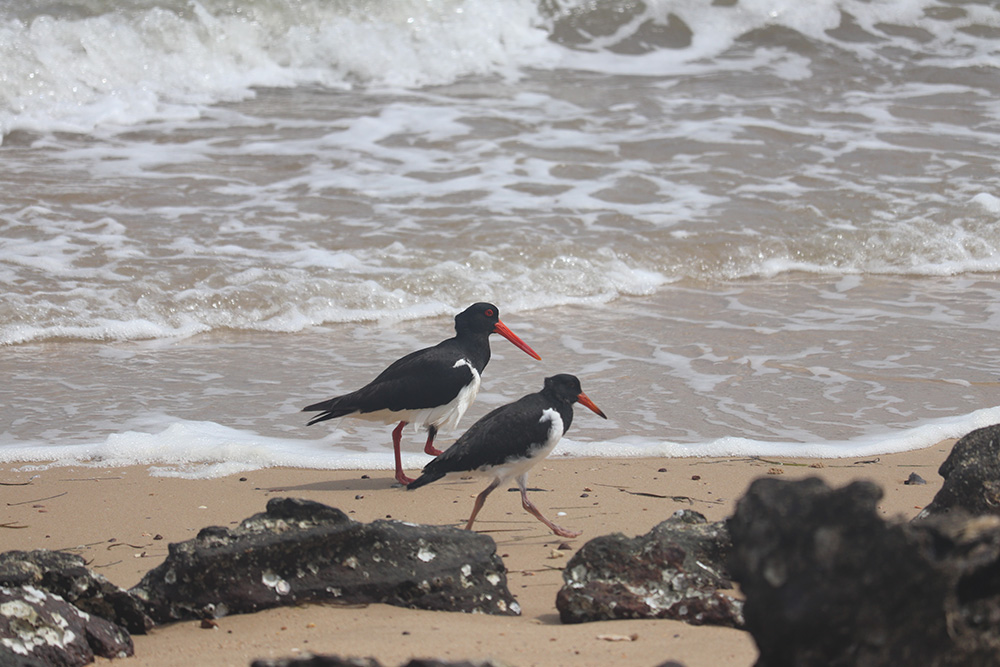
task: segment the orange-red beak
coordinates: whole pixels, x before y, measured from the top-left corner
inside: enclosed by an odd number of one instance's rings
[[[587,397],[585,393],[581,392],[577,397],[577,401],[601,417],[607,419],[606,415]]]
[[[541,357],[530,347],[525,343],[500,321],[497,322],[492,333],[498,333],[530,356],[537,360],[541,360]]]

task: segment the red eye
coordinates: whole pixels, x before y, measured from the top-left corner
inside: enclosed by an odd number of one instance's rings
[[[488,317],[493,317],[495,313],[494,313],[493,309],[488,309],[485,311],[485,315]]]

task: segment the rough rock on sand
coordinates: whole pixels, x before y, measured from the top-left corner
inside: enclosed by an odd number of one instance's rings
[[[875,484],[861,480],[835,490],[818,478],[795,481],[760,479],[753,483],[729,522],[733,543],[732,572],[746,596],[746,625],[761,652],[756,667],[916,664],[938,667],[984,667],[1000,664],[1000,528],[1000,518],[951,515],[920,522],[884,521],[876,509],[883,491]]]
[[[562,622],[567,623],[633,618],[665,618],[681,620],[697,625],[708,624],[743,627],[742,601],[716,590],[732,588],[725,565],[731,545],[725,522],[707,523],[704,516],[694,511],[682,510],[644,535],[632,539],[618,533],[589,540],[571,559],[564,570],[564,584],[557,596],[556,603]]]
[[[81,611],[60,597],[28,585],[15,587],[0,586],[0,664],[7,665],[42,664],[51,667],[75,667],[92,662],[95,655],[110,658],[133,656],[133,645],[129,632],[106,620]]]
[[[30,551],[11,551],[0,553],[0,585],[11,586],[32,586],[61,597],[82,611],[111,621],[123,627],[133,634],[142,634],[152,628],[153,622],[145,613],[140,603],[130,593],[111,583],[103,576],[92,571],[86,567],[86,562],[81,556],[61,551],[34,550]]]
[[[972,431],[956,442],[949,455],[939,468],[939,473],[945,481],[933,500],[921,511],[918,520],[959,510],[969,514],[985,514],[1000,515],[1000,425],[992,425]]]
[[[357,603],[378,602],[404,607],[510,615],[518,615],[519,606],[507,588],[506,571],[491,537],[449,527],[420,526],[394,521],[355,522],[339,510],[315,502],[277,497],[267,503],[267,511],[244,520],[238,528],[211,527],[201,530],[194,540],[170,545],[170,553],[161,565],[147,573],[132,592],[144,602],[151,617],[158,623],[253,612],[268,608],[311,602]]]

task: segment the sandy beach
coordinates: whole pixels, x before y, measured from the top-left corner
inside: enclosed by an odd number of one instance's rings
[[[451,660],[493,658],[511,665],[606,665],[611,661],[650,666],[672,659],[691,667],[751,666],[757,657],[754,642],[747,632],[668,621],[617,621],[566,626],[560,623],[554,602],[565,562],[588,539],[609,533],[642,534],[680,508],[696,509],[712,521],[726,518],[753,479],[770,474],[794,479],[817,475],[836,487],[857,479],[875,480],[885,491],[880,507],[885,517],[911,518],[934,497],[942,482],[936,471],[954,442],[947,441],[926,449],[865,459],[549,459],[530,478],[531,496],[542,511],[566,528],[585,531],[577,540],[559,539],[521,508],[517,493],[493,493],[477,521],[476,529],[492,536],[508,569],[509,587],[522,606],[522,616],[514,618],[412,610],[380,605],[357,607],[314,605],[222,618],[215,629],[202,629],[198,623],[178,623],[135,638],[135,657],[114,663],[128,667],[164,667],[170,665],[247,665],[254,659],[316,653],[375,658],[389,667],[415,657],[438,657]],[[122,587],[130,587],[166,557],[168,543],[189,540],[205,525],[232,525],[263,510],[269,497],[301,497],[340,508],[362,523],[386,518],[440,525],[463,525],[476,494],[486,485],[482,479],[436,483],[411,493],[394,486],[389,471],[332,471],[293,469],[268,469],[211,480],[189,480],[151,476],[148,468],[61,467],[39,470],[19,464],[0,467],[4,504],[0,533],[2,550],[47,548],[81,554],[93,569]],[[927,481],[926,485],[903,484],[912,471]]]
[[[5,85],[0,87],[0,350],[0,551],[44,549],[74,552],[114,584],[131,589],[178,544],[209,526],[236,526],[278,497],[297,497],[339,508],[361,523],[387,519],[462,528],[486,480],[443,481],[409,492],[393,484],[391,424],[345,416],[310,426],[304,407],[361,388],[397,359],[452,337],[457,313],[484,300],[541,361],[494,335],[474,405],[435,442],[443,450],[488,412],[541,388],[545,377],[572,372],[608,419],[580,407],[563,441],[530,475],[531,497],[545,515],[581,537],[561,539],[522,509],[517,491],[491,494],[474,527],[495,541],[523,615],[514,619],[379,606],[312,605],[220,618],[215,628],[184,621],[134,637],[136,655],[115,667],[234,665],[311,653],[374,658],[387,667],[418,657],[499,661],[508,665],[750,667],[758,652],[748,632],[667,621],[621,621],[563,626],[555,607],[565,565],[588,540],[612,533],[640,536],[684,508],[724,521],[755,479],[821,477],[835,488],[863,478],[881,485],[883,516],[912,519],[940,490],[939,469],[957,436],[1000,420],[997,325],[1000,315],[1000,57],[1000,2],[817,0],[805,11],[772,11],[774,2],[451,1],[447,2],[106,0],[99,2],[0,2]],[[419,426],[402,436],[410,475],[429,460]],[[903,484],[915,471],[927,484]]]

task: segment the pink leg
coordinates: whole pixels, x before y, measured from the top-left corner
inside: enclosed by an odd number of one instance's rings
[[[500,480],[496,479],[477,496],[471,515],[465,528],[467,530],[471,530],[474,521],[479,512],[484,504],[486,498],[499,484]]]
[[[522,475],[518,480],[523,508],[534,516],[543,523],[555,534],[561,537],[568,538],[574,538],[579,536],[583,533],[579,531],[571,531],[563,528],[553,523],[543,516],[534,504],[527,498],[526,479]]]
[[[406,425],[407,421],[401,421],[392,432],[395,462],[395,480],[405,486],[414,480],[404,474],[401,461],[401,450],[400,452],[402,430]]]
[[[424,450],[427,455],[438,456],[443,452],[433,447],[433,442],[438,430],[435,426],[432,425],[428,427],[428,437]]]

